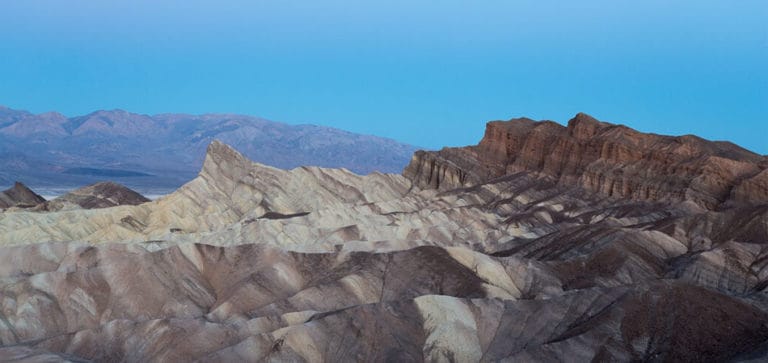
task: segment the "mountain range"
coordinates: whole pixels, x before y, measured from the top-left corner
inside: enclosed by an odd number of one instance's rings
[[[484,137],[477,146],[416,152],[401,174],[370,173],[362,176],[345,169],[307,166],[286,170],[257,163],[218,139],[209,143],[198,175],[171,194],[150,202],[86,210],[72,203],[58,211],[13,208],[0,213],[0,356],[10,360],[49,361],[458,361],[628,361],[767,361],[768,349],[768,159],[732,144],[685,136],[652,135],[578,114],[566,125],[523,119],[488,123]],[[98,193],[124,190],[113,185]]]
[[[172,191],[193,178],[204,156],[206,146],[215,138],[236,147],[252,159],[265,164],[287,169],[305,165],[344,168],[362,174],[373,172],[399,172],[409,161],[415,147],[380,137],[356,134],[332,128],[310,125],[291,125],[249,116],[224,114],[189,115],[181,114],[143,115],[120,110],[98,111],[82,116],[70,117],[54,112],[38,114],[0,107],[0,186],[10,186],[17,180],[33,188],[73,188],[106,180],[113,180],[142,191]]]

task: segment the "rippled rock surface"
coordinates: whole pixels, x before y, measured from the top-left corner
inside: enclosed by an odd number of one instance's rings
[[[579,115],[567,126],[522,120],[491,124],[480,147],[417,153],[404,175],[374,173],[363,177],[345,170],[310,167],[282,170],[254,163],[220,141],[210,144],[200,175],[169,196],[138,205],[47,212],[19,210],[0,213],[0,356],[5,360],[52,361],[719,361],[765,361],[768,357],[768,205],[760,194],[764,187],[764,158],[729,144],[684,137],[646,135]]]

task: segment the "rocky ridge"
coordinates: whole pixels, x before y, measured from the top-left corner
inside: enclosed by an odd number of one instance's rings
[[[519,172],[534,173],[538,176],[551,179],[562,185],[574,185],[609,196],[652,201],[691,201],[707,209],[716,209],[728,204],[741,203],[764,203],[768,201],[768,157],[758,155],[727,142],[712,142],[691,135],[676,137],[640,133],[625,126],[601,122],[581,112],[570,120],[566,128],[551,121],[537,122],[526,118],[488,122],[484,137],[478,145],[462,148],[448,148],[435,152],[417,152],[404,173],[420,187],[444,190],[481,184],[502,176]]]
[[[122,185],[112,182],[101,182],[72,191],[49,201],[42,203],[34,208],[35,210],[46,211],[58,211],[66,209],[94,209],[105,208],[123,205],[137,205],[151,201],[142,195]]]
[[[44,213],[16,211],[0,215],[0,356],[12,359],[167,361],[289,361],[437,361],[511,361],[764,360],[768,355],[768,205],[760,200],[761,172],[739,183],[730,196],[712,208],[714,189],[665,198],[626,195],[582,185],[583,173],[612,167],[579,161],[557,170],[572,170],[558,178],[548,174],[551,161],[519,161],[531,170],[519,170],[504,156],[482,161],[471,169],[481,147],[417,154],[413,160],[431,158],[441,173],[431,175],[423,162],[413,162],[404,175],[384,174],[356,175],[346,170],[310,167],[282,170],[255,163],[221,142],[210,144],[200,174],[173,194],[148,203],[95,210],[67,210]],[[670,186],[645,179],[655,172],[638,175],[640,185],[658,185],[661,194],[691,187],[689,176],[709,173],[680,162],[676,166],[687,173]],[[748,152],[731,154],[712,148],[711,155],[750,165],[762,163]],[[524,121],[521,141],[542,124]],[[610,126],[596,123],[597,135],[608,135]],[[500,150],[497,143],[484,143],[487,150]]]
[[[31,207],[39,204],[45,202],[44,198],[37,194],[20,182],[16,182],[13,187],[2,192],[0,192],[0,209],[4,209],[14,207]]]
[[[100,110],[83,116],[69,117],[53,112],[37,114],[0,107],[0,186],[11,185],[13,180],[22,180],[33,188],[52,187],[79,187],[108,179],[144,192],[149,188],[171,192],[195,176],[204,157],[207,145],[216,138],[236,147],[247,156],[264,164],[284,168],[292,168],[304,165],[345,168],[364,175],[373,171],[398,172],[406,165],[415,148],[389,139],[353,133],[327,127],[311,125],[291,125],[250,116],[229,114],[207,114],[203,115],[169,114],[145,115],[119,110]]]

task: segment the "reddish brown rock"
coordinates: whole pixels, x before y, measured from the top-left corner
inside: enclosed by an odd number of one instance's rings
[[[766,168],[752,177],[746,178],[733,189],[731,197],[736,200],[759,201],[764,201],[768,200],[768,168]]]
[[[478,145],[460,148],[448,148],[435,152],[417,152],[403,173],[419,187],[446,190],[480,184],[505,175],[524,172],[555,180],[561,186],[577,186],[609,196],[654,201],[691,201],[710,210],[727,204],[742,203],[762,203],[768,201],[768,159],[727,142],[713,142],[690,135],[676,137],[642,133],[624,126],[601,122],[580,112],[564,126],[550,121],[538,122],[523,118],[506,121],[488,122],[484,137]]]

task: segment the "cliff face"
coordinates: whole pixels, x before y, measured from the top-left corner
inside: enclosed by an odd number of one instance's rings
[[[554,180],[562,186],[577,186],[608,196],[653,201],[691,201],[710,210],[724,205],[747,202],[758,203],[768,201],[768,158],[755,154],[730,143],[709,141],[690,135],[676,137],[642,133],[624,126],[601,122],[581,112],[568,122],[567,127],[548,121],[537,122],[527,119],[515,119],[503,122],[497,121],[488,123],[485,134],[479,145],[462,148],[447,148],[437,152],[417,152],[403,174],[420,187],[446,190],[480,184],[505,175],[523,172]]]

